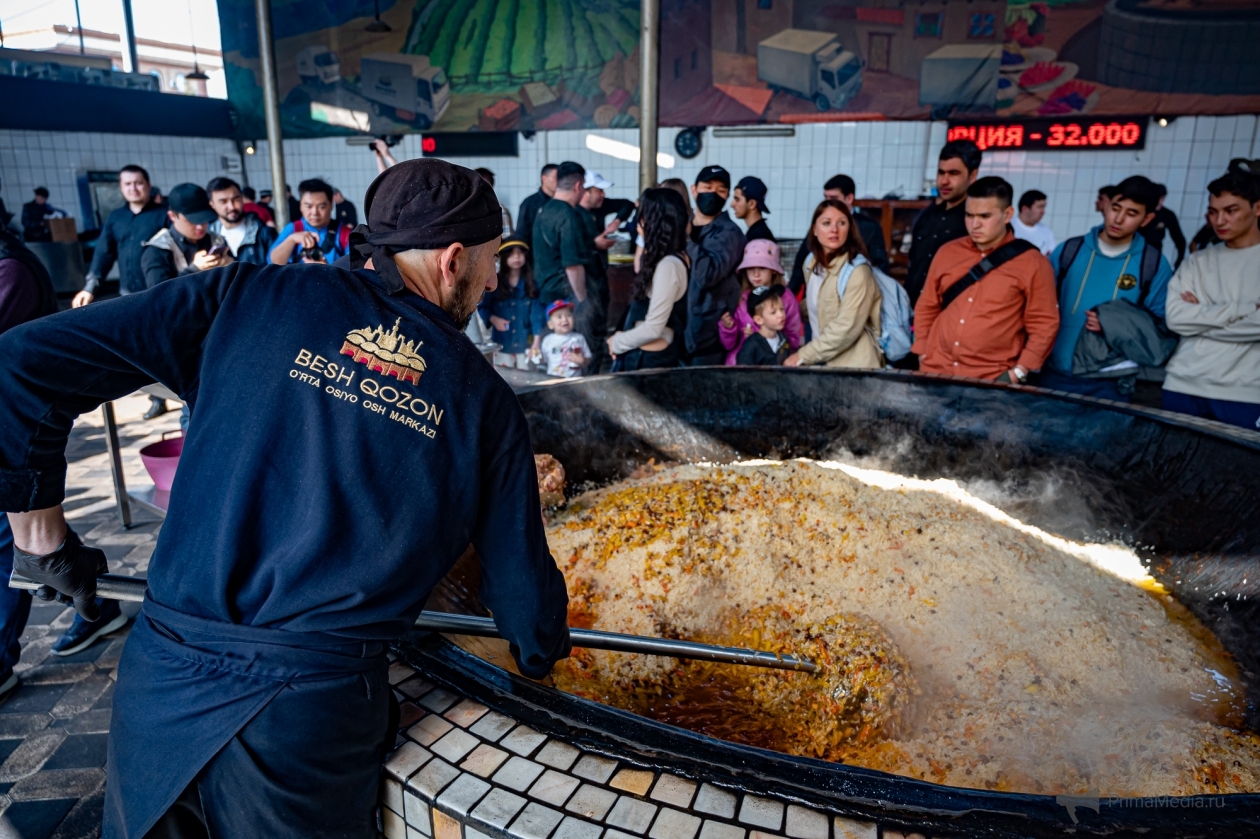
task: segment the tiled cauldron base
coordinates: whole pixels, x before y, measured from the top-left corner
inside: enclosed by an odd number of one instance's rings
[[[400,660],[391,665],[390,678],[402,707],[398,744],[386,762],[381,797],[381,828],[387,839],[695,839],[878,839],[879,826],[803,807],[798,804],[696,781],[582,750],[556,737],[549,737],[480,703],[435,685]]]

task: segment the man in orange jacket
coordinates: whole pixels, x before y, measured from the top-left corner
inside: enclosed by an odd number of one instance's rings
[[[920,369],[936,373],[1018,383],[1024,382],[1029,372],[1040,368],[1054,343],[1059,323],[1054,277],[1049,261],[1033,247],[1016,239],[1008,224],[1014,214],[1012,185],[997,176],[978,179],[967,191],[966,220],[968,235],[943,245],[933,260],[922,295],[915,306],[915,351],[920,357]]]

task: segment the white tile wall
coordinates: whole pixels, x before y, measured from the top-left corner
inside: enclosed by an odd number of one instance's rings
[[[782,238],[801,237],[826,179],[842,171],[856,178],[859,197],[881,197],[892,192],[914,197],[935,174],[935,151],[944,143],[945,123],[869,122],[799,125],[793,138],[716,138],[706,132],[702,153],[692,161],[678,159],[674,170],[660,169],[660,177],[678,176],[690,181],[704,165],[721,164],[737,179],[750,173],[768,183],[771,228]],[[1083,232],[1098,222],[1092,204],[1098,187],[1141,173],[1169,187],[1168,205],[1180,216],[1188,237],[1197,231],[1206,208],[1206,183],[1223,171],[1231,157],[1260,157],[1256,115],[1224,117],[1182,117],[1164,129],[1152,124],[1144,151],[1000,152],[987,154],[981,173],[1000,175],[1011,181],[1017,194],[1036,187],[1049,195],[1047,221],[1060,239]],[[157,184],[167,189],[184,179],[204,183],[221,172],[221,156],[237,154],[228,140],[103,134],[0,131],[0,174],[5,202],[15,211],[39,184],[50,188],[53,203],[79,215],[76,174],[86,169],[109,170],[134,161],[147,167]],[[577,160],[617,184],[609,195],[633,197],[637,189],[637,164],[590,151],[585,144],[587,131],[558,131],[521,139],[519,158],[462,158],[456,161],[470,167],[485,166],[496,172],[498,194],[515,214],[520,202],[537,188],[538,171],[546,161]],[[372,155],[364,146],[347,146],[343,138],[285,141],[287,177],[293,187],[306,177],[324,177],[358,205],[376,172]],[[248,181],[258,189],[270,186],[266,142],[247,161]],[[420,137],[407,135],[393,153],[401,160],[420,156]],[[637,146],[636,129],[600,130],[597,134]],[[662,129],[659,148],[672,154],[675,129]]]

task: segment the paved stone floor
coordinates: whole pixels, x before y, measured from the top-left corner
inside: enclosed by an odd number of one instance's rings
[[[51,645],[74,618],[70,608],[35,600],[22,642],[22,657],[16,668],[23,684],[0,705],[0,839],[86,839],[100,835],[107,736],[116,668],[127,631],[126,627],[73,657],[50,656]],[[117,512],[100,411],[81,417],[73,430],[68,452],[66,516],[86,541],[106,551],[112,573],[144,575],[161,523],[153,516],[133,507],[133,527],[124,530]],[[158,441],[162,432],[178,429],[177,410],[147,423],[140,418],[150,401],[142,394],[115,402],[127,478],[131,487],[150,483],[137,454],[142,446]],[[125,611],[134,614],[139,604],[125,604]]]

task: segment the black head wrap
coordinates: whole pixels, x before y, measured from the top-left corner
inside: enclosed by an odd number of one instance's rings
[[[393,259],[394,253],[414,249],[443,249],[456,242],[471,247],[491,241],[502,233],[501,207],[493,189],[474,171],[442,160],[422,158],[399,163],[377,177],[365,193],[364,210],[367,223],[357,227],[350,236],[351,265],[360,269],[370,257],[377,272],[391,293],[402,290],[403,282]]]

